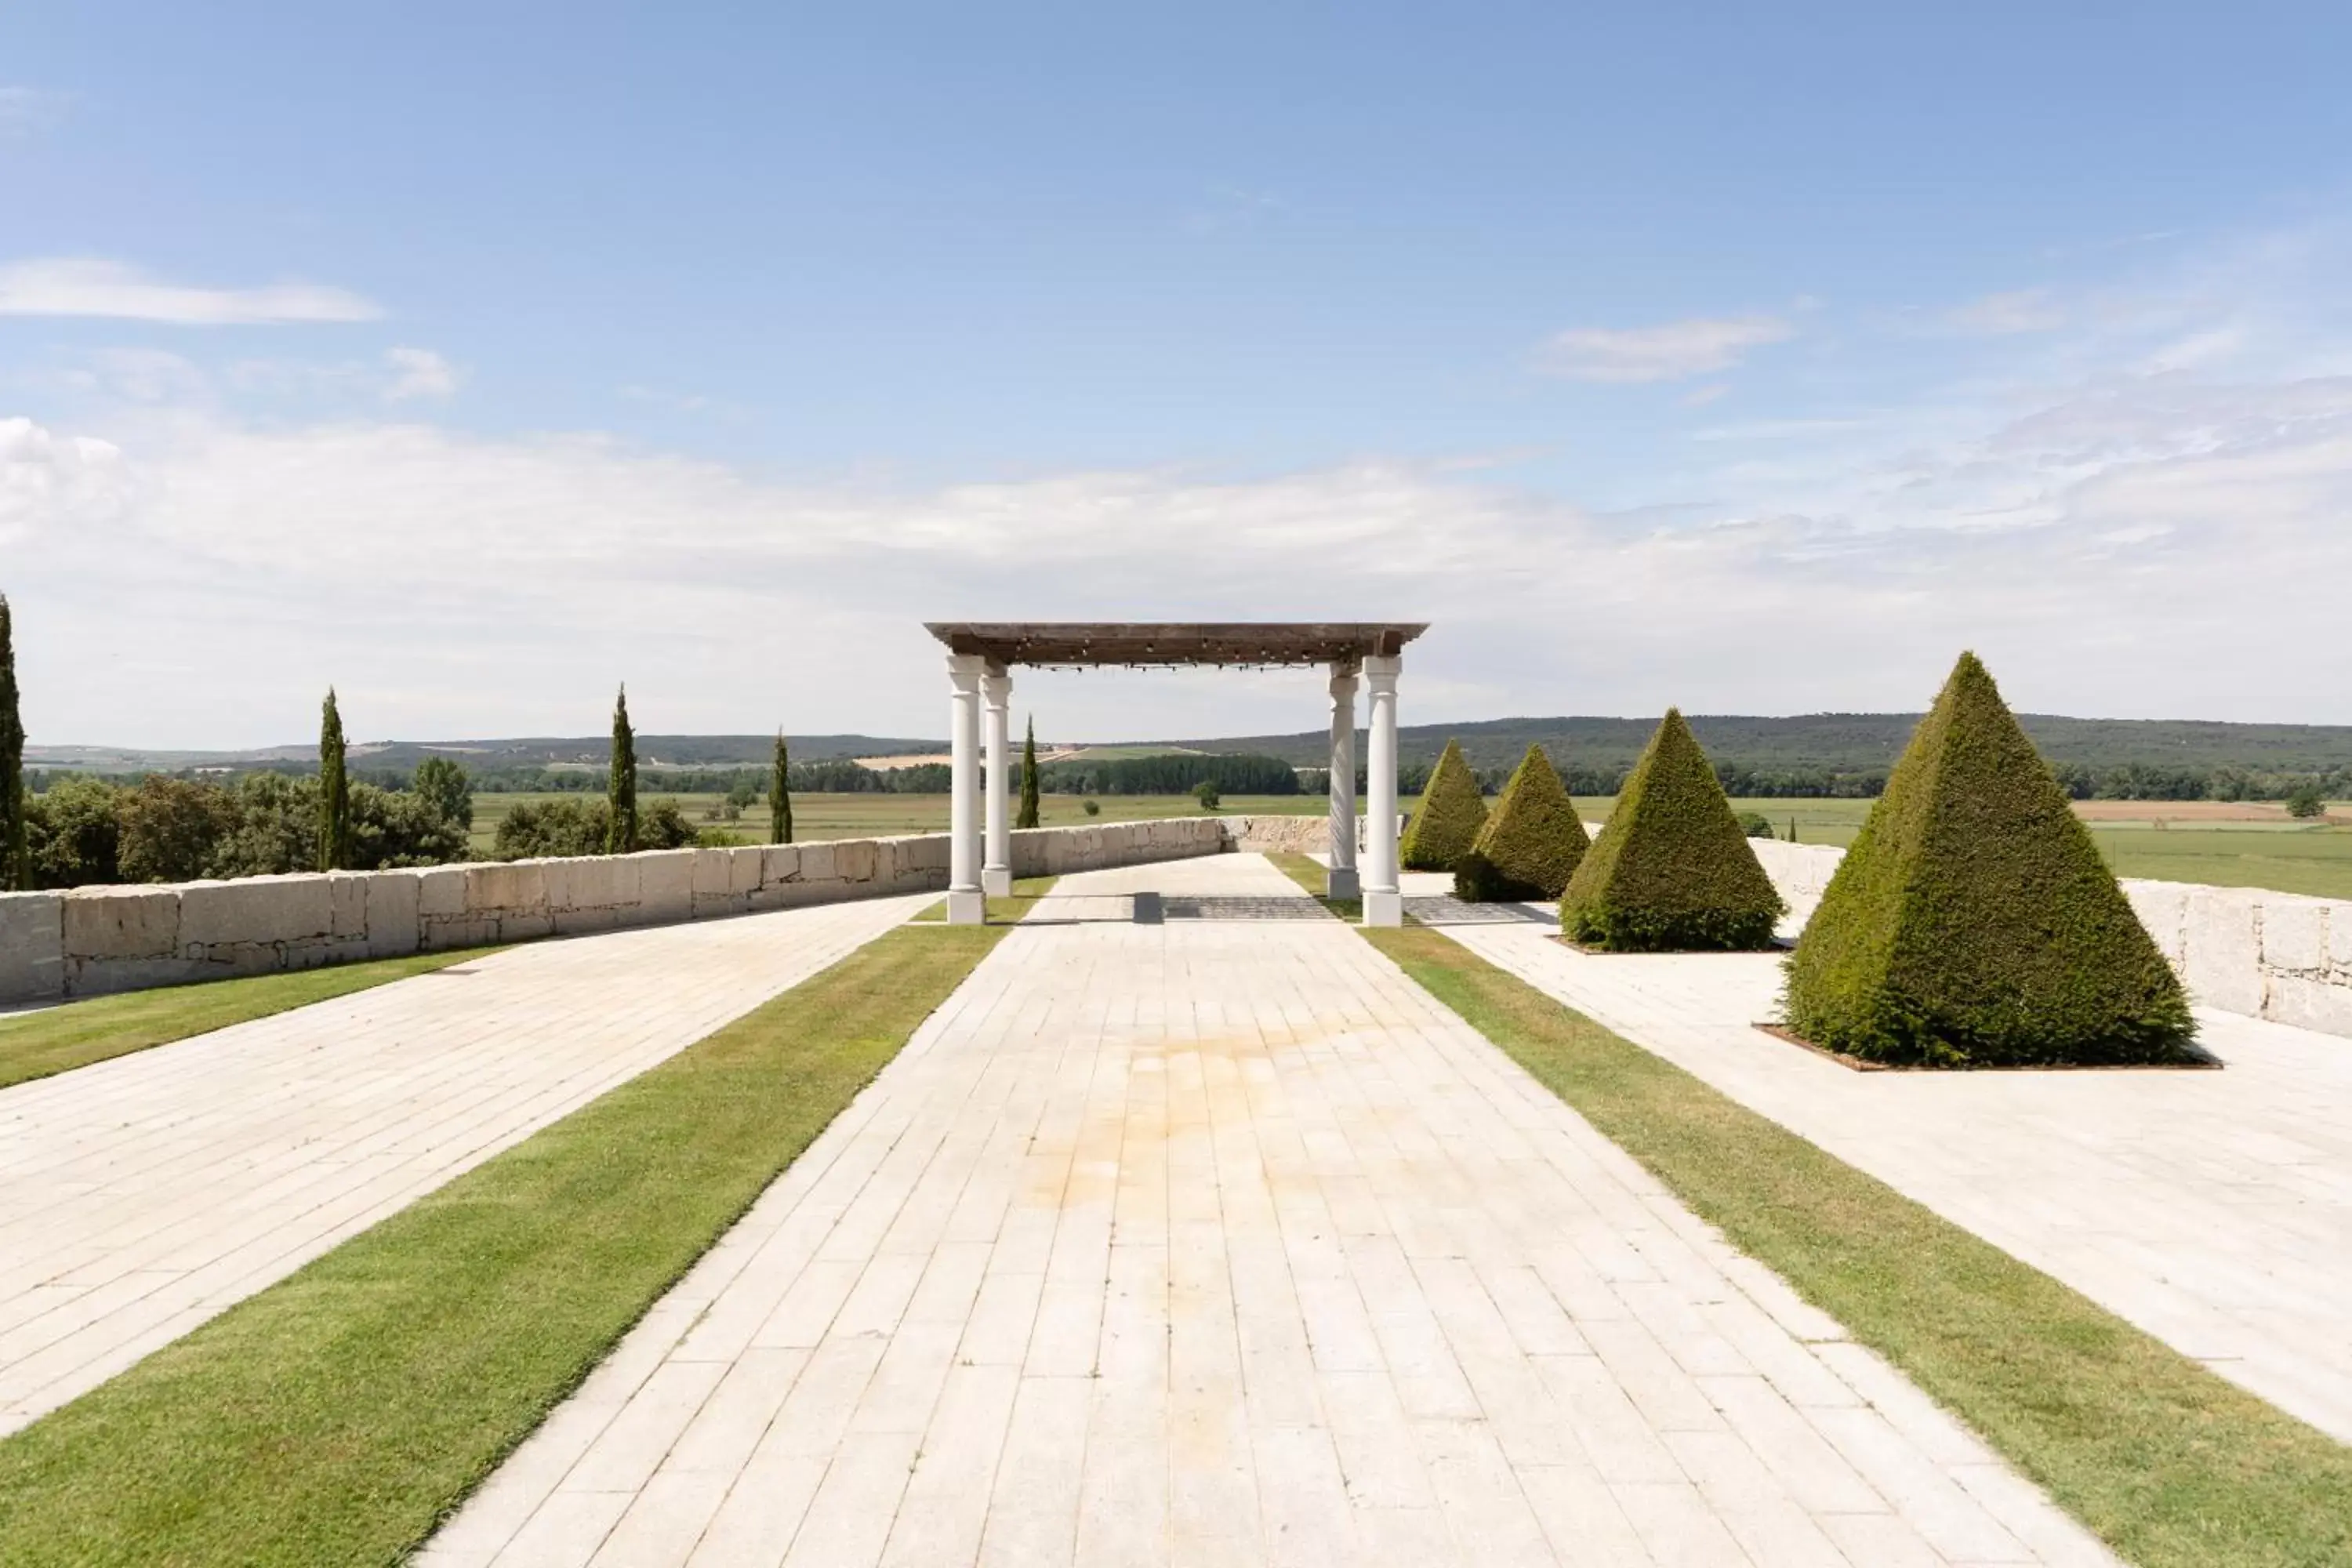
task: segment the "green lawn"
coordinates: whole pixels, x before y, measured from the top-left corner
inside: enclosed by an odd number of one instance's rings
[[[2231,1384],[2045,1276],[1491,965],[1433,930],[1366,931],[1363,935],[1633,1156],[1740,1250],[1763,1263],[1982,1435],[1990,1444],[2138,1568],[2313,1568],[2352,1562],[2352,1450]]]
[[[986,900],[986,920],[991,924],[1010,924],[1021,921],[1059,879],[1048,876],[1015,879],[1010,896],[992,898]],[[911,917],[914,921],[923,922],[945,922],[947,902],[943,900]]]
[[[106,1384],[0,1443],[0,1562],[14,1567],[340,1568],[399,1563],[585,1377],[632,1323],[733,1223],[1003,936],[1003,928],[899,929],[228,1310]]]
[[[499,948],[448,951],[84,999],[22,1014],[0,1015],[0,1089],[5,1087],[479,958]]]

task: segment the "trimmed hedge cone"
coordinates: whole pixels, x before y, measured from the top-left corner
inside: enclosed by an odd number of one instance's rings
[[[2195,1026],[2180,987],[2053,777],[1973,653],[1964,653],[1889,778],[1786,966],[1787,1027],[1814,1045],[1886,1063],[1946,1067],[2147,1064],[2185,1059]]]
[[[1399,844],[1400,863],[1405,869],[1449,872],[1474,845],[1488,814],[1476,780],[1454,741],[1449,740],[1427,783],[1419,805]]]
[[[1467,901],[1514,901],[1557,899],[1591,843],[1570,795],[1542,747],[1532,744],[1507,784],[1473,846],[1455,865],[1456,897]]]
[[[1767,948],[1785,906],[1749,846],[1710,764],[1677,710],[1669,710],[1624,783],[1608,823],[1570,877],[1561,897],[1562,933],[1580,943],[1617,952],[1735,951]]]

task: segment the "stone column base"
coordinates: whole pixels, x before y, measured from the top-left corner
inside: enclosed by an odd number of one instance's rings
[[[979,889],[950,889],[948,896],[948,923],[953,925],[980,925],[985,923],[985,900],[983,893]]]
[[[1360,889],[1360,878],[1356,868],[1333,867],[1327,869],[1327,887],[1326,897],[1336,900],[1353,899],[1359,897]]]
[[[1402,896],[1398,891],[1366,891],[1362,896],[1362,924],[1368,927],[1401,928],[1402,922]]]
[[[983,868],[982,874],[982,890],[986,897],[1009,897],[1013,890],[1013,875],[1007,868]]]

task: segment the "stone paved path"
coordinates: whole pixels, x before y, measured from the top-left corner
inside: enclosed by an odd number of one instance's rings
[[[1702,1226],[1616,1149],[1255,856],[1229,856],[1072,878],[989,958],[897,1059],[426,1549],[433,1568],[486,1565],[1261,1563],[1847,1565],[2113,1561],[1880,1361]],[[1126,893],[1160,892],[1162,922],[1136,924]]]
[[[2068,1285],[2235,1382],[2339,1438],[2352,1442],[2352,1041],[2207,1009],[2199,1013],[2203,1044],[2229,1064],[2225,1070],[1948,1074],[1856,1072],[1748,1027],[1776,1014],[1780,973],[1777,955],[1585,955],[1550,940],[1550,926],[1481,922],[1442,926],[1467,947]],[[1449,919],[1444,904],[1414,904],[1433,923]]]
[[[0,1435],[75,1397],[234,1303],[900,922],[932,896],[885,900],[537,944],[0,1091]]]

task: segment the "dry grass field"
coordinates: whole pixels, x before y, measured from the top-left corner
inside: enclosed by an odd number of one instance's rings
[[[2278,805],[2262,803],[2096,801],[2077,805],[2109,862],[2123,876],[2272,889],[2316,896],[2352,899],[2352,804],[2336,803],[2324,824],[2297,823]],[[945,795],[874,794],[808,795],[794,799],[795,837],[813,840],[945,831],[949,822]],[[1785,838],[1793,822],[1798,841],[1843,846],[1851,841],[1873,803],[1862,799],[1739,799],[1735,809],[1761,813]],[[1088,818],[1078,797],[1047,795],[1041,805],[1045,826],[1196,815],[1200,808],[1191,796],[1101,796],[1099,816]],[[643,799],[674,798],[695,824],[738,833],[745,842],[764,841],[768,826],[764,802],[730,823],[712,816],[721,797],[643,790]],[[1223,815],[1321,815],[1326,808],[1321,796],[1234,796],[1222,803]],[[472,842],[477,853],[489,853],[499,820],[517,804],[559,795],[478,795]],[[1612,803],[1608,797],[1580,797],[1578,804],[1590,822],[1603,820]]]

